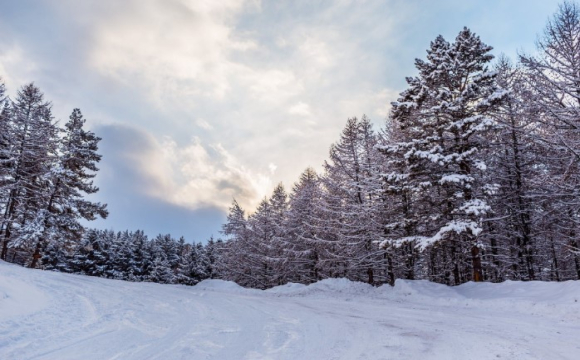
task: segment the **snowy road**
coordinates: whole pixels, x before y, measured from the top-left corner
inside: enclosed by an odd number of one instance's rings
[[[468,284],[455,288],[420,282],[398,282],[395,288],[375,288],[342,280],[328,280],[311,286],[289,285],[265,292],[242,289],[231,283],[211,281],[192,287],[125,282],[31,270],[0,262],[0,359],[336,359],[580,359],[580,282],[540,283]]]

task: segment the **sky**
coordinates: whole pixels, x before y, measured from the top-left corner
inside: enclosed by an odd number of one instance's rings
[[[440,34],[450,42],[465,25],[493,47],[495,55],[504,54],[515,60],[519,53],[534,54],[536,39],[560,2],[555,0],[334,0],[261,1],[257,0],[0,0],[0,74],[12,97],[20,87],[33,81],[53,104],[53,116],[64,124],[73,108],[81,108],[89,128],[102,138],[99,151],[103,156],[95,182],[101,190],[91,198],[108,204],[109,218],[88,224],[98,228],[120,230],[142,229],[150,236],[166,232],[191,242],[204,242],[211,236],[220,237],[219,231],[234,197],[249,214],[281,181],[289,192],[302,171],[309,166],[320,169],[331,144],[336,141],[348,117],[367,115],[379,130],[386,120],[391,103],[405,87],[405,77],[415,75],[414,58],[423,58],[430,42]]]

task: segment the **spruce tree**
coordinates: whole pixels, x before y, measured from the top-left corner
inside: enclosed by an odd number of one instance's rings
[[[416,240],[423,249],[430,246],[432,250],[440,249],[448,254],[448,260],[443,269],[448,283],[452,272],[454,285],[468,280],[483,281],[478,235],[482,232],[482,221],[490,210],[488,184],[482,182],[486,167],[482,150],[486,145],[485,133],[495,125],[490,117],[505,98],[506,92],[495,84],[496,72],[489,70],[487,65],[494,57],[489,53],[492,48],[486,45],[468,29],[464,28],[451,45],[441,36],[437,37],[428,50],[426,61],[417,59],[415,63],[419,73],[418,77],[407,78],[409,87],[393,105],[391,120],[396,123],[404,139],[392,145],[387,152],[406,161],[406,169],[400,175],[413,198],[414,209],[412,221],[416,223],[412,235],[392,239],[397,245]]]
[[[94,220],[98,217],[106,218],[108,214],[105,204],[92,202],[85,199],[86,195],[96,193],[99,189],[91,182],[98,170],[96,164],[102,159],[98,152],[98,143],[101,139],[92,132],[84,129],[85,121],[79,109],[74,109],[65,126],[64,136],[61,141],[58,160],[58,164],[51,169],[51,182],[45,207],[39,212],[37,221],[41,222],[42,229],[40,233],[31,267],[35,267],[42,248],[47,242],[68,240],[73,241],[79,241],[84,229],[79,220]]]
[[[6,137],[9,141],[5,165],[8,169],[4,175],[3,190],[8,195],[3,198],[2,208],[3,212],[0,234],[2,240],[2,250],[0,254],[0,258],[5,260],[9,245],[13,247],[27,246],[41,231],[42,222],[39,222],[38,212],[45,208],[50,185],[49,175],[57,156],[58,134],[52,116],[50,103],[46,102],[42,93],[34,84],[29,84],[19,90],[15,101],[11,108],[9,122],[3,126],[8,128]]]

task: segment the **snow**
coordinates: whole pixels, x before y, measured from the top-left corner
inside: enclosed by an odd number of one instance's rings
[[[327,279],[311,285],[288,284],[265,291],[245,289],[233,283],[217,280],[204,281],[193,287],[147,283],[135,283],[26,269],[0,261],[0,359],[354,359],[578,359],[580,354],[580,282],[549,283],[533,282],[507,282],[500,284],[465,284],[454,288],[423,281],[397,281],[395,287],[375,287],[342,279]]]

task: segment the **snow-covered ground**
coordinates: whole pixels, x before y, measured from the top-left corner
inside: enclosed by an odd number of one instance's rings
[[[421,281],[398,281],[394,289],[387,286],[377,288],[340,279],[327,280],[308,286],[291,284],[265,291],[243,289],[232,283],[214,280],[204,282],[194,287],[126,282],[32,270],[0,262],[0,359],[165,359],[511,359],[580,359],[580,282],[540,283],[467,284],[452,288]]]

